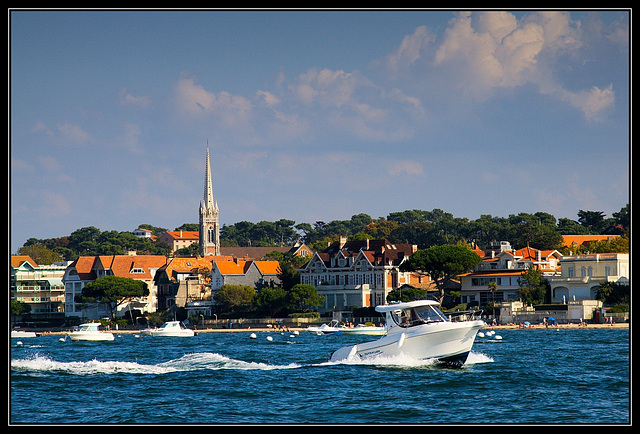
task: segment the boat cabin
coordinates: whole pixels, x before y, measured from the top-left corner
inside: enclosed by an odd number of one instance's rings
[[[375,307],[378,312],[386,312],[387,327],[393,326],[408,327],[437,322],[447,322],[448,320],[438,307],[439,303],[431,300],[418,300],[410,302],[399,303]]]

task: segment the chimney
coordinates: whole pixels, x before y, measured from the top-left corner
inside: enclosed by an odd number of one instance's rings
[[[342,249],[346,243],[347,241],[347,237],[345,236],[340,236],[339,239],[339,248]]]
[[[364,249],[368,251],[370,249],[369,242],[369,238],[366,238],[366,249]]]

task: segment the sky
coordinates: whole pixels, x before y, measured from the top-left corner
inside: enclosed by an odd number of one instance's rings
[[[199,10],[9,10],[9,105],[10,249],[13,254],[28,238],[57,238],[89,225],[105,230],[132,231],[141,223],[172,229],[185,223],[196,223],[203,194],[206,148],[210,150],[214,195],[220,209],[220,225],[289,219],[297,223],[348,219],[363,212],[376,219],[397,211],[437,209],[473,220],[485,214],[502,217],[540,211],[575,220],[579,210],[601,211],[608,217],[630,202],[630,10],[350,10],[267,10],[263,11]]]

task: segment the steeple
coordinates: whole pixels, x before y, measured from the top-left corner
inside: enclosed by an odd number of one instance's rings
[[[207,210],[211,210],[211,211],[215,208],[215,204],[213,196],[213,189],[211,179],[211,173],[210,162],[209,149],[207,146],[206,155],[206,161],[204,185],[204,198],[203,207]]]
[[[199,233],[200,253],[202,256],[211,255],[220,255],[219,226],[219,222],[218,205],[214,200],[212,183],[211,178],[211,170],[209,153],[209,149],[207,145],[205,170],[204,191],[204,196],[199,209]]]

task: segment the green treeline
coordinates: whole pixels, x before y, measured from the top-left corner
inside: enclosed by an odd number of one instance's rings
[[[553,215],[544,212],[512,214],[507,217],[484,215],[475,220],[458,217],[439,209],[393,212],[386,216],[375,219],[364,213],[352,216],[349,220],[317,221],[313,223],[297,223],[293,220],[263,221],[256,223],[244,221],[222,226],[220,236],[222,246],[289,246],[301,240],[314,250],[322,250],[342,235],[354,239],[387,239],[391,242],[416,244],[420,250],[434,245],[455,244],[461,241],[473,244],[483,248],[493,241],[510,241],[512,248],[522,248],[528,244],[538,249],[561,249],[562,235],[595,234],[610,234],[627,235],[623,241],[628,252],[628,237],[630,230],[630,212],[628,204],[608,218],[600,211],[578,211],[576,220],[565,218],[556,219]],[[30,255],[37,263],[45,264],[63,260],[74,260],[80,256],[108,255],[125,254],[130,250],[136,250],[138,254],[171,255],[171,249],[167,244],[136,237],[129,231],[102,231],[94,227],[84,227],[76,230],[68,236],[46,239],[29,238],[17,253]],[[168,229],[145,224],[138,227],[151,230],[157,238]],[[197,224],[186,223],[174,230],[197,230]],[[624,245],[613,247],[624,252]],[[602,246],[604,250],[612,246]]]
[[[454,244],[460,241],[470,242],[483,248],[492,241],[509,241],[514,248],[522,248],[528,244],[538,249],[560,249],[563,235],[610,234],[629,235],[629,204],[608,219],[602,211],[578,211],[578,221],[565,218],[556,219],[553,215],[543,212],[533,214],[525,213],[503,217],[484,215],[475,220],[456,217],[439,209],[430,211],[412,210],[391,213],[386,217],[375,219],[365,213],[352,216],[350,220],[336,220],[326,223],[322,221],[295,224],[293,220],[265,221],[254,223],[244,221],[222,227],[220,239],[223,246],[267,246],[290,245],[301,239],[310,247],[321,250],[340,236],[347,236],[351,238],[387,239],[391,242],[416,244],[420,250],[433,245]]]

